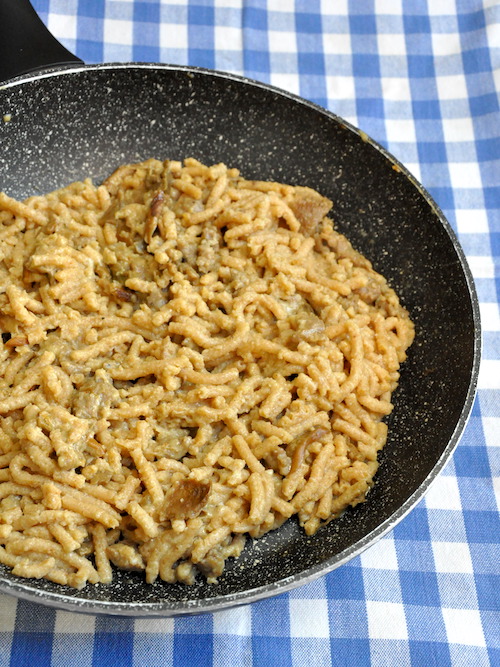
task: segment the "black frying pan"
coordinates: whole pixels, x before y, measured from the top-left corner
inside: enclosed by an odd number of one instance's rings
[[[113,585],[90,586],[80,592],[43,581],[26,581],[0,568],[0,589],[18,596],[67,609],[133,615],[164,615],[213,610],[283,592],[327,572],[351,559],[391,529],[415,506],[450,457],[465,426],[473,402],[480,359],[480,331],[478,301],[464,255],[446,219],[431,198],[395,158],[348,123],[313,104],[263,84],[227,74],[186,67],[138,64],[86,66],[77,64],[71,67],[57,67],[11,80],[0,90],[0,189],[17,198],[48,191],[89,175],[98,182],[122,163],[153,157],[179,159],[190,155],[210,164],[222,161],[241,170],[247,178],[270,179],[311,186],[333,200],[336,225],[393,285],[416,323],[416,338],[403,369],[389,424],[389,441],[380,455],[380,468],[367,502],[349,510],[312,537],[306,537],[294,521],[246,547],[243,556],[228,567],[215,586],[199,581],[192,587],[159,583],[148,586],[138,574],[119,572]],[[4,76],[18,73],[20,49],[23,55],[22,68],[76,60],[33,24],[33,15],[21,0],[1,0],[0,29],[15,18],[4,37],[0,63],[7,67]],[[20,20],[31,35],[25,45],[13,33]],[[41,55],[49,46],[52,51],[46,58]],[[29,45],[38,43],[35,54]]]

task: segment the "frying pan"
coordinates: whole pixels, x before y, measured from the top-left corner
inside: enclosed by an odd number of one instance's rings
[[[416,340],[403,367],[393,413],[388,417],[389,439],[381,454],[376,483],[365,501],[307,538],[292,519],[275,532],[247,545],[240,560],[230,562],[215,586],[199,580],[191,587],[160,582],[147,586],[139,573],[117,572],[114,584],[89,586],[80,592],[45,581],[23,580],[0,568],[0,591],[68,610],[125,615],[172,615],[214,610],[271,596],[305,583],[344,564],[393,528],[419,501],[451,456],[472,409],[480,360],[480,330],[478,300],[464,254],[447,220],[426,191],[395,158],[363,133],[335,115],[307,101],[267,85],[222,72],[160,64],[121,64],[83,65],[49,36],[27,2],[4,0],[0,7],[0,27],[4,28],[0,66],[3,79],[38,65],[46,68],[7,80],[0,91],[0,189],[17,198],[49,191],[89,175],[98,183],[120,164],[150,157],[177,159],[193,156],[209,164],[221,161],[239,168],[244,176],[311,186],[333,200],[336,227],[386,276],[410,312],[416,326]]]

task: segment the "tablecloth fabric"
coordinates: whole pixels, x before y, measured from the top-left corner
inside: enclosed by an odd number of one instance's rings
[[[0,665],[104,666],[261,665],[483,666],[500,664],[500,462],[500,3],[492,0],[171,0],[33,0],[33,5],[55,36],[85,62],[144,61],[195,65],[230,71],[270,83],[318,103],[357,125],[397,156],[430,191],[456,231],[471,266],[479,296],[483,330],[483,354],[478,393],[469,423],[452,459],[421,503],[389,535],[358,557],[333,572],[287,594],[237,608],[197,616],[163,619],[119,618],[75,614],[55,610],[0,594]]]

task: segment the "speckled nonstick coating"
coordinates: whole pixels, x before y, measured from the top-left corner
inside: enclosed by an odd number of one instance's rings
[[[199,581],[192,587],[162,583],[146,585],[141,574],[118,572],[112,585],[90,585],[80,592],[48,582],[23,580],[0,568],[0,590],[64,609],[131,615],[165,615],[209,611],[270,596],[298,586],[347,562],[396,525],[417,503],[451,455],[464,428],[473,403],[480,357],[479,309],[472,278],[454,234],[435,203],[399,163],[365,135],[332,114],[308,102],[273,88],[230,75],[192,68],[133,64],[77,67],[14,80],[0,91],[0,189],[18,198],[51,190],[90,175],[97,183],[120,164],[152,157],[180,159],[191,155],[209,164],[221,161],[239,168],[244,176],[310,186],[334,200],[333,216],[338,229],[388,278],[416,323],[416,340],[403,367],[393,413],[388,417],[389,439],[381,455],[375,486],[366,501],[307,538],[294,520],[257,541],[249,540],[241,559],[230,562],[215,586]],[[1,122],[4,114],[11,114],[11,122]]]

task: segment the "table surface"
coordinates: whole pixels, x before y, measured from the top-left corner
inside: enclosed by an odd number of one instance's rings
[[[472,414],[455,454],[421,503],[388,535],[355,559],[316,581],[277,597],[232,609],[197,616],[162,619],[116,618],[58,611],[0,594],[0,665],[152,665],[376,665],[458,665],[479,667],[500,664],[500,311],[500,3],[496,0],[408,0],[163,0],[33,0],[33,5],[55,36],[84,62],[143,61],[196,65],[234,72],[270,83],[314,101],[350,121],[385,146],[428,188],[456,231],[469,262],[478,289],[483,329],[483,353],[478,392]]]

